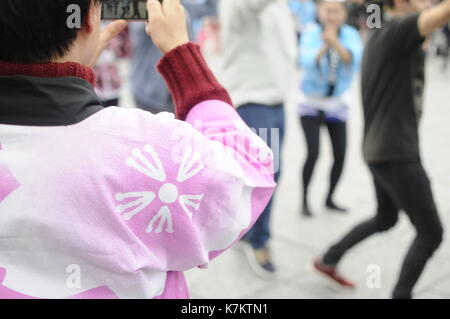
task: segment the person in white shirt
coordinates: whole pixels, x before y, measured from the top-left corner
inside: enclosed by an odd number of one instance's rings
[[[296,49],[296,31],[295,20],[289,9],[287,0],[226,0],[219,3],[219,17],[222,29],[222,35],[223,51],[220,78],[230,93],[240,115],[249,126],[258,131],[261,136],[273,150],[275,159],[275,175],[278,180],[280,173],[280,150],[284,133],[284,105],[295,67]],[[275,271],[267,244],[270,238],[270,219],[271,205],[270,203],[256,224],[245,239],[250,245],[245,245],[252,264],[259,273],[266,275]]]

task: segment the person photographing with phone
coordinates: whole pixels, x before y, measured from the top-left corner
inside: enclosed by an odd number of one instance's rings
[[[179,0],[148,1],[148,34],[164,55],[157,67],[169,86],[176,105],[176,117],[167,113],[156,115],[137,109],[103,108],[94,92],[95,77],[91,68],[108,42],[126,26],[125,21],[116,21],[100,32],[101,0],[0,0],[0,40],[8,44],[0,49],[0,193],[0,298],[185,298],[189,296],[183,271],[207,265],[209,261],[237,242],[252,226],[271,198],[274,188],[272,154],[267,145],[248,128],[232,106],[230,97],[208,68],[197,46],[190,42],[187,34],[184,10]],[[79,6],[82,17],[81,29],[66,28],[67,7],[75,3]],[[72,283],[69,277],[74,270],[81,280]]]

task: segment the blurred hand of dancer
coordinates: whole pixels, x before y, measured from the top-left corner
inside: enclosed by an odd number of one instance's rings
[[[326,46],[319,54],[318,61],[324,53],[325,54],[328,48],[332,48],[336,50],[340,57],[343,62],[347,64],[352,62],[352,56],[349,50],[348,50],[340,43],[338,32],[338,28],[333,26],[328,26],[330,27],[325,27],[325,29],[322,36]]]
[[[162,4],[157,0],[147,0],[147,6],[149,18],[146,29],[147,33],[152,39],[154,44],[164,53],[166,53],[179,46],[189,42],[189,38],[187,28],[185,11],[180,0],[164,0]]]
[[[330,47],[337,47],[335,46],[339,43],[338,34],[338,29],[333,27],[325,27],[322,37],[325,43]]]
[[[110,41],[117,36],[124,30],[128,23],[124,20],[118,20],[111,23],[103,29],[101,33],[100,34],[100,38],[96,51],[96,53],[93,59],[89,65],[91,67],[95,65],[102,52],[106,49]]]

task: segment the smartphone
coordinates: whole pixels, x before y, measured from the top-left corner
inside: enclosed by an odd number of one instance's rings
[[[102,0],[102,20],[116,20],[120,19],[131,20],[147,20],[148,16],[146,6],[147,0]],[[163,0],[158,0],[161,2]]]

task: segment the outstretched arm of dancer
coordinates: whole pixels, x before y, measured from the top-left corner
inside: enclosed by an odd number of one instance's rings
[[[421,13],[418,22],[419,30],[421,35],[425,37],[431,35],[432,32],[448,23],[450,20],[450,0],[446,0],[432,8],[426,10]]]

